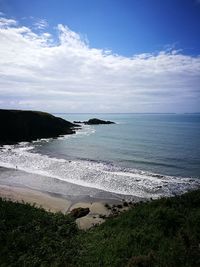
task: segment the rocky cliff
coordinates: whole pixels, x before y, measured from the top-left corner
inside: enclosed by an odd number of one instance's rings
[[[9,110],[0,109],[0,144],[4,144],[9,143],[7,144],[23,141],[30,141],[42,138],[58,137],[60,135],[71,134],[75,133],[74,127],[77,126],[72,123],[61,118],[56,117],[48,113],[36,111]]]

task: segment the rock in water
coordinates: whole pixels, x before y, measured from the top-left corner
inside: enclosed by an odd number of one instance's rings
[[[91,119],[87,120],[89,121],[82,121],[84,122],[78,121],[74,121],[74,123],[81,123],[89,125],[93,125],[106,124],[116,124],[114,122],[110,121],[106,121],[95,118]]]

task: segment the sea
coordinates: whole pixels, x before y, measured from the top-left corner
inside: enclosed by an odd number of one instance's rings
[[[71,121],[85,121],[92,118],[96,118],[113,121],[116,124],[102,125],[82,125],[81,129],[77,130],[76,134],[61,136],[55,139],[44,139],[31,142],[23,142],[16,145],[6,145],[0,148],[0,166],[8,169],[13,172],[13,176],[17,182],[18,177],[15,170],[21,171],[27,174],[36,174],[40,176],[40,180],[44,177],[46,185],[55,180],[60,181],[63,186],[65,182],[70,184],[95,190],[99,190],[116,194],[145,198],[159,198],[165,196],[174,196],[200,187],[200,114],[88,114],[72,114],[61,113],[53,115]],[[0,182],[5,181],[8,177],[12,176],[12,172],[5,177],[1,175]],[[25,177],[22,182],[26,185]]]

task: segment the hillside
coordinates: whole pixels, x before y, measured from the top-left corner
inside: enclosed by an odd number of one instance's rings
[[[110,218],[103,224],[85,232],[77,229],[73,218],[59,213],[55,214],[33,207],[27,204],[14,203],[0,199],[0,266],[68,266],[79,267],[83,266],[124,267],[200,267],[200,251],[199,247],[200,239],[200,189],[177,197],[157,200],[145,203],[140,203],[131,209],[116,217]]]
[[[75,133],[73,128],[75,125],[70,122],[64,120],[64,119],[56,117],[48,113],[36,111],[9,110],[0,109],[0,123],[1,127],[0,136],[0,144],[5,144],[18,142],[23,141],[28,141],[35,140],[41,138],[45,138],[56,137],[60,135],[71,134]]]

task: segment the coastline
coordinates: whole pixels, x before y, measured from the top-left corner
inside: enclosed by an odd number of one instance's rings
[[[2,264],[7,266],[16,265],[33,265],[33,257],[37,260],[37,264],[46,266],[55,265],[64,266],[70,262],[74,266],[99,266],[99,259],[102,259],[103,266],[133,266],[133,263],[140,263],[145,266],[156,266],[162,263],[168,267],[173,263],[177,266],[199,266],[199,211],[200,195],[198,190],[189,193],[167,199],[166,198],[139,204],[122,214],[116,218],[111,218],[99,227],[95,227],[90,231],[79,231],[76,226],[72,217],[61,214],[48,213],[43,210],[27,205],[6,201],[0,199],[1,205],[2,239],[6,241],[1,243],[1,251],[2,255],[0,259]],[[84,223],[87,228],[86,220]],[[130,251],[129,255],[126,251]]]
[[[76,201],[69,198],[65,198],[61,196],[53,196],[52,194],[46,193],[23,187],[19,187],[11,185],[10,186],[6,185],[0,185],[0,198],[14,202],[24,203],[28,203],[35,206],[35,207],[42,208],[46,210],[54,213],[56,212],[60,212],[64,214],[69,214],[73,209],[82,208],[89,208],[90,212],[85,216],[76,219],[76,222],[79,229],[86,230],[91,228],[96,225],[98,225],[104,222],[106,217],[109,217],[111,214],[111,210],[105,207],[105,204],[108,204],[109,206],[122,204],[119,200],[109,199],[111,200],[95,199],[85,197],[81,202],[78,198]],[[122,211],[127,210],[127,207],[124,207]]]
[[[71,204],[72,203],[68,200],[63,198],[55,197],[45,193],[30,189],[21,187],[18,187],[10,185],[11,186],[5,185],[0,185],[0,197],[4,199],[13,201],[14,202],[18,202],[22,203],[23,202],[31,204],[36,206],[37,207],[41,207],[48,211],[55,212],[59,212],[65,213],[69,208]]]
[[[124,196],[104,191],[72,184],[55,179],[38,175],[27,173],[23,171],[0,167],[0,197],[4,199],[13,201],[14,202],[27,203],[43,208],[47,211],[54,212],[60,212],[67,215],[72,210],[80,207],[83,208],[89,208],[90,212],[86,216],[76,219],[77,224],[79,229],[86,230],[105,221],[105,218],[112,214],[111,209],[106,208],[104,204],[108,204],[111,207],[123,204]],[[118,211],[121,212],[128,208],[124,207]],[[135,198],[134,202],[137,202],[141,199]]]

